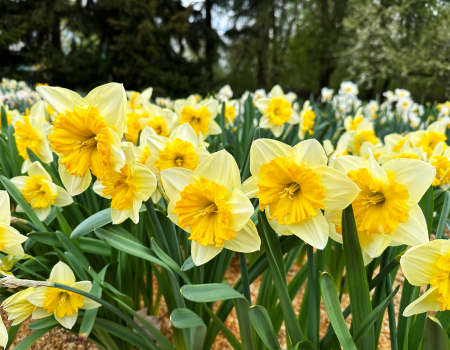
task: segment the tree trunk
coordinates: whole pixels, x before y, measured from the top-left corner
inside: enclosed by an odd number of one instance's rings
[[[211,12],[212,10],[213,0],[205,0],[205,10],[206,14],[205,17],[205,21],[207,28],[205,48],[205,54],[207,69],[207,76],[211,84],[214,79],[214,68],[215,44],[213,35],[212,22],[212,17]]]

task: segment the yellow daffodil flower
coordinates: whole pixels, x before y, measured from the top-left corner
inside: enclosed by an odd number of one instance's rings
[[[112,170],[106,173],[101,180],[97,180],[93,187],[94,191],[99,195],[106,198],[112,199],[111,206],[111,217],[114,224],[119,224],[129,218],[136,224],[139,220],[139,211],[143,201],[147,201],[156,189],[157,185],[156,179],[154,175],[146,166],[135,160],[134,148],[132,144],[124,142],[122,147],[125,154],[125,166],[118,172]]]
[[[304,104],[302,109],[300,113],[299,132],[299,138],[302,140],[309,136],[313,134],[314,121],[316,117],[316,116],[310,104],[309,100],[307,100]]]
[[[200,102],[196,102],[196,99],[189,98],[186,100],[175,100],[175,111],[179,119],[179,124],[183,125],[184,124],[189,123],[198,136],[200,132],[206,137],[208,135],[219,135],[222,131],[220,127],[214,119],[218,116],[218,101],[213,99],[205,99]]]
[[[66,190],[52,182],[52,178],[39,162],[33,162],[28,169],[28,176],[20,176],[12,178],[11,181],[21,192],[25,199],[29,204],[40,220],[45,220],[50,213],[52,205],[62,207],[72,204],[73,200]],[[19,206],[16,211],[20,211],[22,210]]]
[[[341,210],[348,206],[356,197],[359,192],[358,187],[343,174],[333,168],[327,166],[327,157],[324,150],[318,141],[313,139],[303,141],[293,147],[278,141],[266,139],[259,139],[252,144],[250,155],[250,169],[252,176],[242,186],[245,193],[250,197],[259,197],[260,210],[264,210],[271,226],[279,235],[295,235],[316,248],[323,249],[328,241],[328,224],[321,210]]]
[[[32,315],[36,307],[36,306],[27,300],[27,298],[30,294],[35,292],[36,288],[31,287],[20,291],[16,293],[4,300],[2,304],[3,310],[7,312],[8,320],[12,320],[12,326],[20,324],[30,316]]]
[[[54,315],[55,319],[63,326],[68,329],[72,329],[78,317],[78,310],[82,309],[86,310],[100,307],[100,304],[79,294],[61,289],[50,287],[37,287],[35,291],[27,296],[27,300],[37,307],[32,312],[32,319],[40,319]],[[59,262],[53,267],[48,281],[63,284],[86,292],[90,292],[93,284],[89,281],[83,281],[77,282],[74,274],[70,267],[63,262]]]
[[[418,203],[433,181],[436,172],[433,166],[425,162],[412,159],[393,159],[380,166],[370,152],[368,160],[353,156],[343,156],[335,159],[333,167],[345,174],[356,183],[361,191],[357,197],[352,203],[356,225],[364,259],[366,263],[379,256],[388,246],[401,244],[416,245],[428,242],[428,234],[426,222]],[[325,215],[330,224],[330,236],[338,242],[342,242],[341,229],[341,211],[326,211]]]
[[[198,266],[209,261],[221,252],[223,248],[239,252],[253,252],[260,249],[260,240],[255,226],[250,218],[255,211],[250,201],[242,191],[239,169],[235,160],[230,154],[223,150],[219,152],[212,154],[193,171],[179,167],[162,170],[161,174],[163,185],[170,202],[168,208],[169,218],[176,224],[190,234],[189,239],[193,241],[191,247],[191,252],[194,263]]]
[[[436,175],[432,185],[435,186],[440,186],[443,190],[447,190],[450,186],[450,149],[444,142],[440,142],[435,146],[431,155],[428,159],[429,163],[436,168]]]
[[[199,147],[199,139],[194,130],[187,122],[176,129],[169,138],[157,135],[151,135],[146,138],[144,142],[151,156],[147,157],[144,164],[161,180],[160,172],[166,169],[175,167],[179,167],[195,171],[198,165],[211,154],[203,148]]]
[[[434,149],[438,143],[443,142],[447,140],[445,133],[445,126],[441,122],[437,121],[428,126],[426,130],[421,130],[411,133],[410,138],[411,143],[413,147],[421,147],[424,151],[429,158],[432,154]]]
[[[70,90],[56,87],[39,87],[38,92],[52,107],[58,114],[55,120],[53,131],[48,137],[52,148],[60,157],[60,165],[59,170],[62,182],[72,196],[79,194],[86,190],[91,182],[91,171],[98,179],[102,178],[105,172],[113,170],[119,171],[123,168],[125,160],[120,145],[125,126],[126,96],[122,84],[110,83],[93,89],[85,98]]]
[[[352,121],[352,125],[348,126],[350,130],[346,131],[341,137],[348,135],[348,142],[347,147],[348,151],[355,155],[359,155],[361,146],[364,142],[368,142],[374,145],[380,144],[380,140],[376,136],[373,126],[372,122],[370,120],[366,119],[359,121],[356,119],[358,121],[355,129],[353,131],[354,124],[353,126],[354,121]]]
[[[225,125],[227,129],[232,128],[233,128],[234,124],[234,120],[235,120],[239,112],[239,102],[236,100],[225,101]]]
[[[255,103],[262,116],[260,120],[260,128],[267,128],[271,130],[275,137],[281,136],[286,123],[291,124],[297,124],[300,122],[300,118],[293,109],[288,97],[284,93],[282,89],[279,85],[275,85],[272,89],[268,97],[258,98]]]
[[[127,106],[132,112],[137,111],[141,109],[145,103],[149,103],[149,101],[151,97],[153,92],[153,88],[149,87],[144,90],[140,93],[135,91],[126,91],[126,95],[129,101]]]
[[[443,311],[450,310],[450,241],[439,239],[420,245],[411,248],[403,255],[400,261],[402,270],[405,276],[410,283],[415,286],[425,286],[430,284],[430,288],[418,298],[406,307],[403,313],[405,317],[430,311]]]
[[[5,191],[0,191],[0,251],[9,254],[16,256],[20,256],[24,255],[24,251],[21,244],[27,240],[27,237],[20,234],[17,230],[10,226],[11,219],[10,204],[9,194]]]
[[[47,164],[53,161],[52,152],[49,141],[47,138],[46,131],[50,125],[47,123],[45,113],[45,106],[43,101],[40,101],[31,108],[30,115],[16,116],[12,121],[15,131],[14,135],[19,153],[24,160],[22,167],[22,173],[27,172],[30,165],[31,165],[31,161],[26,150],[27,148],[37,155],[41,161]]]
[[[354,117],[350,116],[347,116],[344,121],[344,127],[346,130],[347,131],[356,131],[359,125],[364,119],[364,117],[361,112],[362,112],[362,108],[359,108],[355,114],[355,116]]]

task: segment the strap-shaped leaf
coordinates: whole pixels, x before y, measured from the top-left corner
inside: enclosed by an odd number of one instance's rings
[[[32,344],[33,344],[43,336],[57,326],[55,325],[49,327],[36,330],[29,335],[13,348],[16,350],[26,350],[30,348]]]
[[[441,239],[442,237],[444,228],[447,221],[447,219],[450,213],[450,192],[446,191],[444,193],[444,201],[442,209],[440,216],[438,227],[436,233],[436,238],[434,239]]]
[[[360,325],[354,332],[353,338],[356,343],[365,336],[376,320],[378,320],[392,301],[392,300],[399,290],[400,288],[400,283],[395,290],[379,305],[367,315]]]
[[[225,300],[241,298],[246,298],[230,286],[226,284],[211,283],[211,284],[186,285],[181,288],[181,292],[184,297],[185,298],[191,301],[198,302],[205,302],[205,303]]]
[[[422,350],[450,350],[450,342],[448,337],[446,333],[442,327],[438,319],[434,317],[428,317],[425,324],[423,336],[423,343]]]
[[[277,338],[277,336],[271,322],[271,320],[267,311],[263,306],[255,305],[250,308],[249,313],[250,319],[255,330],[266,346],[271,350],[278,350],[281,348]]]
[[[187,271],[195,267],[195,263],[193,261],[192,256],[189,256],[183,264],[181,268],[182,271]]]
[[[325,272],[320,277],[320,287],[322,296],[326,310],[332,326],[334,330],[336,335],[344,349],[349,350],[356,350],[356,347],[348,329],[344,318],[342,313],[339,299],[338,294],[334,280],[329,273]]]
[[[191,349],[202,349],[206,334],[207,327],[199,316],[192,311],[186,308],[177,308],[171,313],[170,319],[174,327],[182,329],[190,329],[190,341]]]

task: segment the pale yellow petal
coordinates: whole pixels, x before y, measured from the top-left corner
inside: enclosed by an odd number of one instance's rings
[[[345,175],[333,168],[327,167],[320,181],[323,186],[325,186],[325,197],[323,200],[325,206],[325,210],[342,210],[352,203],[360,191],[357,185]]]
[[[50,175],[44,168],[41,164],[40,162],[33,162],[29,167],[28,171],[29,175],[36,176],[42,176],[47,180],[51,182],[52,180],[51,176]]]
[[[270,99],[268,98],[259,98],[255,103],[256,107],[257,107],[261,114],[265,114],[270,104]]]
[[[228,224],[227,229],[234,231],[238,231],[244,228],[247,224],[250,218],[254,214],[254,209],[252,204],[248,198],[241,190],[237,189],[233,193],[229,200],[227,202],[228,207],[231,213],[231,216]]]
[[[111,208],[111,219],[113,224],[116,225],[117,225],[123,222],[127,219],[129,218],[128,212],[124,211],[121,211],[114,208]]]
[[[180,192],[184,190],[184,188],[190,184],[194,177],[194,173],[190,170],[183,168],[177,167],[179,168],[174,168],[166,169],[161,172],[161,180],[163,184],[164,189],[171,203],[176,203],[181,197]]]
[[[49,281],[54,282],[55,282],[67,285],[71,285],[76,282],[75,276],[73,272],[68,265],[60,261],[53,268],[50,275],[49,280]]]
[[[144,165],[139,163],[135,162],[132,167],[133,171],[133,182],[137,190],[141,196],[141,200],[147,201],[154,192],[156,190],[157,184],[155,175]]]
[[[373,155],[370,149],[369,150],[369,166],[372,177],[375,181],[378,181],[386,185],[389,185],[389,181],[386,173],[383,169],[378,163],[373,156]]]
[[[436,300],[439,295],[437,287],[431,287],[421,296],[406,307],[403,313],[403,317],[408,317],[414,315],[419,314],[430,311],[438,311],[441,307],[441,303]]]
[[[228,241],[225,241],[224,246],[227,249],[238,252],[248,253],[258,251],[260,250],[261,242],[260,238],[255,225],[250,219],[245,226],[240,230],[236,233],[236,237]]]
[[[75,176],[68,173],[65,166],[59,163],[59,172],[62,182],[70,195],[73,196],[77,195],[85,191],[89,186],[91,182],[91,173],[89,169],[81,176]]]
[[[45,299],[45,295],[49,290],[50,292],[51,287],[38,287],[35,292],[34,292],[27,296],[27,300],[33,304],[39,307],[44,307]],[[33,313],[33,318],[35,318],[34,315]]]
[[[6,346],[8,342],[8,333],[5,326],[2,319],[1,321],[0,319],[0,346],[5,347],[7,347]]]
[[[329,234],[329,228],[328,223],[320,209],[316,209],[317,215],[311,218],[307,218],[307,219],[296,224],[287,225],[289,230],[294,234],[307,243],[316,248],[321,250],[324,249],[327,243]]]
[[[362,168],[369,168],[369,164],[368,163],[365,159],[359,157],[347,155],[345,156],[341,156],[336,158],[333,163],[333,168],[334,168],[344,174],[347,175],[349,171],[354,170],[358,170]]]
[[[73,111],[73,108],[84,109],[88,107],[88,102],[76,93],[68,89],[56,87],[41,86],[36,88],[42,98],[59,114],[64,114],[65,110]]]
[[[79,282],[75,282],[69,286],[71,286],[71,287],[82,290],[83,291],[88,293],[91,291],[92,287],[92,282],[88,281],[77,281]]]
[[[28,176],[18,176],[10,179],[10,180],[16,187],[18,189],[21,191],[23,191],[27,185],[26,181],[31,178]]]
[[[17,256],[21,256],[25,255],[24,250],[21,244],[15,244],[7,247],[4,247],[2,251],[3,252],[8,255]]]
[[[194,173],[199,177],[203,177],[220,185],[226,187],[228,198],[231,196],[235,189],[240,189],[241,184],[240,179],[240,174],[238,166],[233,156],[226,151],[223,150],[212,154],[204,161],[200,164],[198,166]]]
[[[73,203],[73,199],[65,189],[59,186],[57,186],[56,185],[58,194],[57,197],[55,199],[55,206],[63,207],[69,205]]]
[[[68,329],[72,329],[76,322],[77,321],[78,313],[74,313],[73,315],[69,316],[67,316],[67,315],[61,318],[58,317],[56,313],[56,311],[54,311],[54,316],[57,321],[64,327]]]
[[[102,306],[101,304],[93,300],[86,297],[83,297],[84,301],[84,303],[81,309],[89,310],[90,309],[94,309]]]
[[[269,206],[267,206],[264,211],[264,213],[269,223],[272,228],[277,234],[286,236],[293,235],[293,233],[289,230],[289,226],[287,225],[283,225],[279,224],[277,220],[274,218],[275,219],[270,219],[270,210]]]
[[[213,99],[203,99],[198,105],[202,107],[206,107],[211,114],[210,119],[215,119],[219,111],[219,104],[217,100]]]
[[[99,111],[100,116],[104,118],[107,125],[114,125],[120,138],[121,138],[125,128],[126,120],[125,116],[126,112],[127,100],[125,91],[122,84],[114,83],[108,83],[98,87],[89,92],[85,99],[90,105],[96,107]]]
[[[283,132],[284,128],[284,124],[282,125],[274,125],[270,127],[270,129],[275,137],[277,138],[281,136]]]
[[[210,154],[208,151],[203,148],[199,147],[194,147],[193,150],[197,156],[198,158],[198,164],[202,163]],[[183,125],[189,125],[187,123]]]
[[[49,205],[45,208],[32,208],[33,210],[41,221],[44,221],[50,213],[51,211],[51,205]]]
[[[1,190],[3,191],[0,191],[0,223],[7,224],[5,225],[10,225],[11,218],[11,214],[10,209],[11,211],[9,195],[6,191]]]
[[[436,263],[441,256],[441,247],[446,240],[435,240],[430,242],[410,248],[401,258],[400,263],[402,270],[405,276],[412,285],[420,286],[427,285],[432,277],[436,276],[441,270],[436,265]]]
[[[26,241],[27,237],[20,234],[16,229],[12,227],[7,224],[0,223],[0,240],[1,244],[5,247],[9,247],[15,245],[20,244]]]
[[[409,159],[393,159],[383,164],[382,168],[386,171],[390,171],[396,173],[395,181],[406,186],[409,196],[409,200],[413,201],[417,204],[423,195],[433,182],[437,170],[430,164],[421,160]]]
[[[257,195],[259,190],[258,183],[260,179],[260,176],[261,175],[257,174],[252,176],[245,181],[244,182],[241,187],[242,192],[249,198],[253,198],[258,196]]]
[[[414,246],[422,244],[427,243],[429,240],[426,221],[422,211],[420,207],[416,203],[408,212],[408,220],[404,223],[399,223],[397,227],[388,235],[390,239],[398,243],[403,244]]]
[[[50,313],[48,312],[41,307],[36,306],[33,311],[32,315],[32,319],[37,320],[35,319],[40,319],[55,315],[52,313],[54,312]],[[44,299],[45,301],[45,298]]]
[[[270,98],[285,98],[284,93],[282,89],[279,85],[275,85],[272,89],[269,94]]]
[[[308,140],[302,141],[292,148],[287,156],[287,160],[291,161],[298,165],[304,164],[307,168],[311,169],[320,175],[325,171],[328,160],[324,150],[320,143],[314,139],[310,139]]]
[[[218,247],[212,246],[204,246],[197,242],[193,241],[191,244],[191,254],[193,261],[197,267],[198,266],[203,265],[212,259],[216,256],[222,251],[223,247],[223,246]]]
[[[250,171],[252,175],[260,174],[260,168],[263,164],[268,163],[273,159],[281,157],[286,158],[288,154],[292,147],[282,142],[274,140],[268,139],[259,139],[254,141],[251,147],[250,152]]]
[[[368,235],[365,233],[358,232],[361,249],[371,258],[375,258],[381,255],[388,246],[390,245],[391,241],[386,235],[378,234],[372,234]]]
[[[217,122],[211,119],[209,120],[208,129],[208,134],[211,135],[218,135],[222,133],[222,130]]]
[[[178,138],[184,141],[186,141],[192,143],[194,147],[198,147],[198,137],[196,133],[192,127],[189,123],[184,123],[186,124],[181,125],[174,130],[171,134],[170,136],[170,140],[174,140]]]

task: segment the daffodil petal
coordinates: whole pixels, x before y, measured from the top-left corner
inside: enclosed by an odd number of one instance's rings
[[[8,333],[5,326],[2,319],[1,321],[0,319],[0,346],[1,346],[5,348],[8,342]]]
[[[57,315],[55,310],[54,315],[55,319],[64,327],[68,329],[72,329],[76,322],[78,317],[78,313],[74,313],[74,314],[70,316],[66,315],[60,319]]]
[[[210,118],[208,125],[208,134],[211,135],[218,135],[222,133],[222,130],[217,122],[211,119]]]
[[[79,281],[70,285],[71,287],[82,290],[82,291],[90,293],[89,292],[91,291],[92,287],[92,282],[88,281]]]
[[[52,180],[51,176],[50,175],[44,168],[41,164],[40,162],[35,162],[31,164],[28,169],[28,174],[34,176],[43,176],[46,180],[51,182]]]
[[[268,163],[273,159],[281,157],[286,158],[288,154],[292,147],[282,142],[274,140],[268,139],[259,139],[254,141],[251,147],[250,152],[250,171],[252,175],[260,174],[260,169],[263,164]]]
[[[410,249],[401,257],[400,262],[402,270],[405,276],[412,285],[421,286],[428,284],[431,278],[432,278],[442,271],[436,266],[436,263],[441,256],[441,248],[445,240],[434,240],[434,241],[413,247]]]
[[[240,190],[235,190],[230,198],[227,202],[227,205],[231,213],[230,220],[228,224],[227,229],[234,231],[238,231],[244,228],[247,224],[250,218],[253,214],[254,210],[253,206],[247,196]]]
[[[6,191],[0,191],[0,223],[2,223],[6,225],[10,225],[11,218],[11,214],[10,209],[11,211],[9,195]]]
[[[117,225],[123,222],[127,219],[129,218],[129,217],[125,211],[120,211],[114,208],[111,208],[111,215],[112,223],[115,225]]]
[[[395,181],[406,186],[409,195],[409,199],[417,203],[419,202],[423,195],[432,183],[436,173],[436,169],[430,164],[423,161],[412,159],[393,159],[383,164],[382,168],[386,171],[390,171],[396,173]]]
[[[287,156],[287,160],[293,162],[298,165],[304,164],[307,168],[311,169],[320,175],[325,171],[328,160],[323,148],[317,140],[313,139],[302,141],[292,148]]]
[[[199,177],[203,177],[218,184],[226,187],[228,196],[231,196],[235,189],[239,189],[241,185],[239,168],[234,158],[229,153],[224,150],[211,154],[205,161],[198,165],[198,166],[194,173]]]
[[[5,246],[3,247],[8,247],[25,242],[27,239],[27,237],[22,235],[14,228],[6,224],[0,223],[0,242]]]
[[[267,128],[271,129],[271,128],[275,127],[275,123],[274,125],[270,120],[269,116],[266,114],[264,114],[260,119],[259,126],[262,128]]]
[[[409,217],[407,221],[403,223],[398,223],[398,227],[394,229],[392,233],[388,235],[392,240],[402,244],[410,245],[414,246],[426,243],[429,241],[426,221],[423,213],[420,207],[416,203],[408,212]]]
[[[294,234],[289,230],[289,226],[287,225],[283,225],[279,224],[277,220],[274,218],[275,219],[270,219],[270,210],[269,206],[267,206],[264,211],[264,215],[265,215],[269,223],[269,224],[272,228],[277,234],[282,235],[289,236]]]
[[[90,170],[87,170],[83,175],[79,176],[75,176],[70,174],[66,171],[66,167],[60,163],[59,168],[59,172],[62,182],[70,195],[73,196],[77,195],[83,192],[88,188],[90,184],[92,179]]]
[[[274,136],[278,138],[279,137],[282,135],[284,129],[284,125],[274,125],[270,128]]]
[[[94,309],[102,306],[101,304],[93,300],[86,297],[83,297],[84,303],[81,309],[89,310],[90,309]]]
[[[10,179],[11,182],[21,191],[25,188],[27,184],[26,185],[26,180],[30,179],[30,177],[28,176],[18,176]]]
[[[36,306],[33,311],[32,315],[32,319],[40,319],[55,315],[52,313],[54,312],[50,313],[48,312],[41,307]],[[45,296],[44,299],[45,301]]]
[[[241,186],[241,191],[249,198],[255,198],[257,195],[259,190],[258,183],[260,180],[260,175],[256,174],[247,179]]]
[[[207,99],[203,100],[198,104],[199,106],[207,108],[208,110],[211,114],[211,119],[215,119],[218,113],[219,109],[219,104],[217,100],[213,99]]]
[[[259,98],[255,103],[255,104],[259,111],[263,114],[265,114],[270,104],[270,99],[268,98]]]
[[[414,315],[419,314],[430,311],[438,311],[441,307],[441,303],[436,300],[439,295],[437,287],[431,287],[422,295],[406,307],[403,313],[403,317],[408,317]]]
[[[378,163],[373,156],[373,155],[370,149],[369,150],[369,165],[372,176],[372,178],[376,181],[378,181],[388,186],[389,185],[389,181],[386,173],[383,169]]]
[[[43,208],[33,208],[33,210],[41,221],[45,220],[50,213],[51,211],[51,207],[49,204],[47,207]]]
[[[347,156],[340,156],[335,159],[333,163],[333,168],[334,168],[342,173],[346,175],[352,170],[358,170],[362,168],[367,168],[369,167],[368,162],[364,159],[359,157],[346,155]]]
[[[52,87],[42,86],[36,88],[42,98],[59,114],[64,114],[65,110],[73,111],[73,108],[84,109],[88,107],[88,102],[76,93],[68,89],[57,87]]]
[[[50,275],[49,280],[51,282],[55,282],[67,285],[71,285],[77,281],[73,272],[68,265],[60,261],[53,268]]]
[[[61,207],[63,207],[69,205],[73,203],[73,199],[65,189],[59,186],[56,186],[58,195],[57,196],[55,199],[55,203],[54,205]]]
[[[381,255],[383,252],[389,245],[391,241],[386,235],[378,234],[371,234],[369,239],[367,242],[360,237],[359,240],[361,245],[361,249],[371,258],[375,258]],[[362,233],[358,232],[358,235],[367,235],[366,233]]]
[[[352,203],[360,191],[357,185],[345,175],[333,168],[327,167],[320,181],[323,186],[325,186],[325,197],[323,200],[326,210],[342,210]]]
[[[230,240],[224,242],[224,246],[225,248],[233,251],[247,253],[254,252],[260,250],[261,242],[260,238],[257,231],[255,224],[249,219],[247,223],[240,231],[236,232],[236,237]]]
[[[133,181],[136,188],[139,193],[142,197],[142,201],[147,201],[150,197],[155,191],[157,187],[157,183],[156,178],[154,175],[146,166],[139,163],[133,163]]]
[[[35,292],[34,292],[27,296],[27,300],[33,304],[38,307],[43,308],[45,303],[45,294],[49,291],[51,287],[38,287]],[[34,315],[33,313],[33,317],[34,319]]]
[[[21,256],[25,255],[24,250],[21,244],[16,244],[6,247],[4,247],[2,251],[3,252],[8,255],[17,256]]]
[[[295,224],[287,225],[289,230],[298,237],[307,243],[316,248],[321,250],[324,249],[327,243],[328,239],[329,228],[328,223],[320,209],[316,209],[317,215]]]
[[[170,140],[174,140],[178,138],[183,139],[181,140],[186,141],[192,143],[194,147],[198,147],[198,137],[195,131],[191,126],[189,123],[184,123],[186,124],[181,125],[172,132],[170,136]]]
[[[122,84],[114,83],[108,83],[98,87],[89,92],[85,99],[90,105],[96,107],[98,110],[100,115],[104,118],[107,125],[114,125],[120,138],[124,132],[126,121],[126,117],[125,119],[127,102],[126,94]]]
[[[193,261],[197,267],[198,266],[203,265],[212,259],[216,256],[222,251],[223,247],[223,246],[218,247],[212,246],[204,246],[197,242],[193,241],[191,244],[191,254]]]
[[[190,170],[183,168],[170,168],[162,171],[161,174],[161,180],[163,184],[166,193],[169,199],[172,203],[176,203],[181,197],[180,192],[184,190],[184,188],[190,184],[194,176],[194,172]]]

